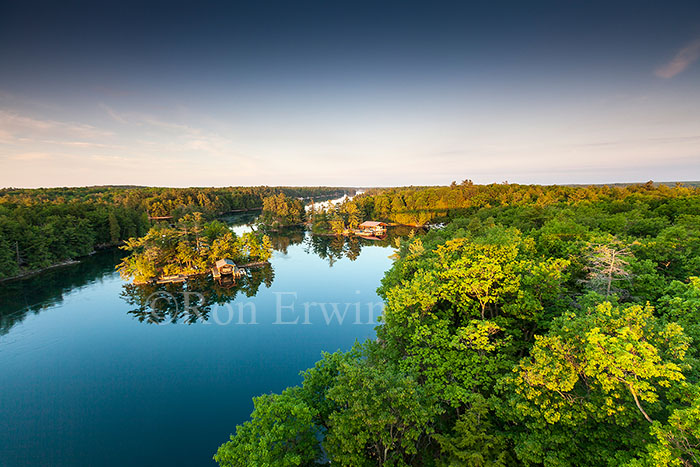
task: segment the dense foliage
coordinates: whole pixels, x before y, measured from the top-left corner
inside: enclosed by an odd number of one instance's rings
[[[146,211],[119,204],[110,204],[76,200],[69,202],[60,201],[32,204],[0,203],[0,278],[10,277],[24,272],[43,268],[59,262],[88,254],[102,246],[115,245],[128,238],[142,235],[148,230],[149,222]]]
[[[253,415],[214,456],[222,466],[253,465],[412,465],[681,466],[700,465],[700,367],[697,347],[700,337],[700,257],[700,191],[692,188],[645,185],[626,187],[538,187],[505,185],[477,186],[467,183],[450,187],[400,189],[360,196],[354,200],[362,214],[405,223],[446,222],[425,235],[406,238],[397,245],[396,260],[378,289],[385,302],[384,323],[377,328],[378,339],[346,351],[329,354],[303,374],[303,385],[256,399]]]
[[[300,199],[287,197],[283,192],[279,194],[263,198],[263,203],[262,212],[259,218],[259,223],[265,227],[271,229],[276,229],[284,227],[301,225],[305,221],[304,208],[304,204]]]
[[[202,213],[195,212],[184,216],[173,225],[161,224],[152,227],[144,237],[129,239],[121,248],[131,253],[118,266],[120,274],[124,279],[132,279],[138,283],[164,276],[175,275],[193,275],[207,272],[219,259],[231,259],[237,262],[260,261],[267,261],[272,253],[272,245],[268,237],[254,232],[246,233],[239,237],[224,224],[218,221],[204,222]]]
[[[562,204],[575,205],[581,202],[610,201],[619,201],[646,194],[656,199],[646,208],[653,209],[660,200],[685,199],[691,193],[697,193],[698,189],[690,187],[671,187],[664,185],[655,186],[652,181],[642,185],[620,186],[555,186],[503,184],[475,185],[468,179],[459,184],[454,183],[450,186],[430,187],[414,187],[370,190],[354,198],[353,202],[359,209],[361,218],[387,221],[408,225],[425,225],[442,219],[447,216],[452,217],[473,214],[479,209],[506,207],[513,209],[524,207],[532,214],[549,206]],[[697,204],[690,204],[684,208],[684,213],[692,213]],[[638,214],[633,206],[631,210]],[[676,202],[670,202],[674,207]]]
[[[0,189],[0,279],[43,268],[67,260],[88,254],[101,246],[116,245],[127,239],[144,235],[150,227],[149,217],[173,217],[178,219],[189,213],[202,212],[209,219],[224,213],[262,208],[263,198],[280,193],[296,198],[309,198],[341,194],[346,190],[330,187],[261,187],[194,188],[104,187],[33,189]]]

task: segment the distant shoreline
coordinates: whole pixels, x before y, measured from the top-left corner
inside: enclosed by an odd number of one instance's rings
[[[112,243],[95,245],[93,251],[88,254],[65,260],[41,268],[28,270],[16,275],[4,278],[0,278],[0,283],[15,280],[21,280],[41,273],[56,268],[73,265],[81,263],[82,259],[93,255],[99,251],[102,251],[115,248],[124,242],[119,242],[117,243]]]
[[[18,280],[30,277],[51,269],[72,265],[81,263],[79,259],[71,259],[70,260],[66,260],[56,263],[50,265],[42,268],[34,269],[12,276],[0,279],[0,283],[13,280]]]

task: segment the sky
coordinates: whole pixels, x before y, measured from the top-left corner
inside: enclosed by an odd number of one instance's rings
[[[62,1],[0,0],[0,187],[115,185],[187,186],[276,185],[388,186],[445,184],[466,179],[479,183],[593,183],[700,180],[700,2],[695,1],[410,1],[268,1],[234,2]]]

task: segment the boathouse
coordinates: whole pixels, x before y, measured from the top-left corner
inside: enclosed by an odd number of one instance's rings
[[[362,235],[367,235],[380,236],[385,234],[387,225],[386,223],[374,221],[364,221],[359,226],[359,233]]]
[[[215,279],[219,279],[223,276],[227,276],[236,277],[242,276],[245,272],[245,270],[236,265],[231,259],[224,259],[218,260],[212,268],[212,274]]]

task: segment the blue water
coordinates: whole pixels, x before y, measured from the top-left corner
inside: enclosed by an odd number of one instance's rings
[[[120,254],[110,251],[85,259],[82,264],[49,271],[33,278],[0,285],[0,465],[7,467],[29,465],[75,466],[215,465],[210,457],[252,410],[252,396],[278,391],[300,382],[299,373],[319,359],[322,351],[349,349],[354,342],[374,337],[374,324],[368,324],[367,303],[380,301],[374,292],[389,266],[391,250],[386,243],[365,242],[355,248],[360,253],[353,262],[343,252],[344,244],[313,246],[309,238],[297,233],[290,243],[283,236],[277,239],[278,249],[271,260],[274,277],[269,288],[263,283],[253,297],[240,290],[230,304],[236,313],[240,304],[246,307],[241,325],[237,313],[228,325],[228,308],[213,306],[205,321],[200,318],[189,324],[183,319],[156,325],[129,312],[134,308],[122,296],[126,285],[113,270]],[[311,308],[306,326],[303,302],[339,302],[341,311],[351,303],[343,324],[328,323],[318,305]],[[281,321],[299,320],[299,325],[272,324],[278,321],[276,305],[279,296],[286,306]],[[362,324],[356,324],[355,305],[360,302]],[[250,308],[254,304],[257,324],[251,324]],[[331,304],[325,309],[331,318]]]

